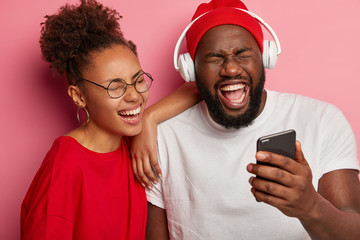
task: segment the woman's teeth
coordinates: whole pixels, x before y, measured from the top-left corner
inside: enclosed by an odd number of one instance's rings
[[[139,116],[138,114],[140,113],[141,109],[139,106],[137,109],[123,111],[119,112],[119,114],[120,116],[129,120],[133,120],[137,118]]]
[[[134,115],[140,113],[141,108],[139,106],[137,109],[129,110],[120,112],[120,115]]]

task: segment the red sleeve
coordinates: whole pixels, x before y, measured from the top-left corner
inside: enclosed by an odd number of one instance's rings
[[[26,195],[21,208],[21,239],[26,240],[38,240],[47,239],[51,240],[62,239],[66,240],[73,238],[73,216],[76,203],[75,198],[73,193],[76,192],[74,188],[78,188],[77,179],[72,178],[73,172],[69,166],[63,164],[67,158],[61,150],[59,144],[55,142],[53,146],[47,154],[30,187]],[[61,166],[58,165],[61,161]]]

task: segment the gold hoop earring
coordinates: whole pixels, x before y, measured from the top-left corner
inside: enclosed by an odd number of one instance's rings
[[[77,110],[77,118],[78,122],[82,125],[87,125],[85,124],[89,123],[89,114],[86,108],[84,107],[78,107]],[[79,111],[81,109],[83,109],[86,115],[86,121],[82,122],[80,118]]]

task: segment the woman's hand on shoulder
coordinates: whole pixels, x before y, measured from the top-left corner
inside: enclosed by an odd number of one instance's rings
[[[133,171],[136,178],[141,184],[143,187],[152,188],[152,182],[156,184],[162,176],[162,173],[159,164],[157,154],[157,125],[156,121],[152,120],[151,115],[145,111],[143,121],[143,127],[142,132],[138,135],[131,138],[131,158]],[[155,171],[154,173],[153,168]]]

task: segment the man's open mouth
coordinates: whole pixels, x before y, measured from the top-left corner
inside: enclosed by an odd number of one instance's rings
[[[240,107],[246,104],[248,98],[249,86],[248,84],[242,82],[240,83],[228,84],[224,84],[220,87],[220,91],[222,99],[224,99],[227,104],[225,105],[232,105],[235,107]]]

